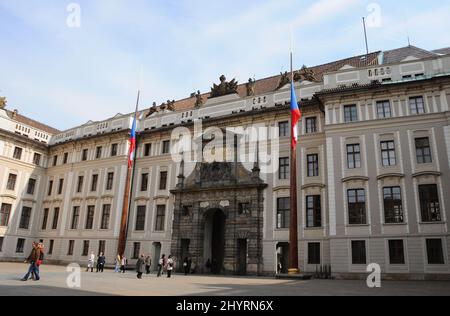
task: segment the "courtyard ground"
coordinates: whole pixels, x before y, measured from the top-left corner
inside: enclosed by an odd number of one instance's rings
[[[27,271],[28,265],[17,263],[0,263],[0,296],[22,295],[33,296],[50,296],[61,295],[65,296],[90,295],[161,296],[311,296],[336,295],[340,296],[381,295],[399,295],[414,296],[419,295],[446,296],[450,295],[450,281],[384,281],[380,289],[369,289],[364,281],[318,280],[301,281],[291,280],[279,280],[272,278],[242,277],[222,277],[193,275],[189,276],[179,275],[174,275],[172,279],[164,277],[158,278],[153,274],[138,281],[135,273],[130,271],[125,274],[116,274],[108,269],[103,274],[87,273],[82,268],[81,279],[81,289],[70,289],[66,284],[66,280],[69,275],[65,267],[45,265],[41,267],[42,280],[38,282],[31,281],[21,282],[20,280]]]

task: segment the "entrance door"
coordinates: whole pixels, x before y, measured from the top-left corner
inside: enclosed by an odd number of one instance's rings
[[[205,228],[204,235],[205,233],[204,246],[204,255],[205,265],[209,260],[209,268],[207,268],[206,273],[220,274],[223,270],[224,259],[225,249],[225,222],[226,218],[224,213],[220,210],[212,210],[207,213],[206,217]]]
[[[153,258],[152,267],[153,271],[157,271],[158,269],[158,263],[161,256],[161,243],[157,242],[156,242],[154,243],[153,244],[153,254],[154,254]]]
[[[237,242],[238,253],[237,254],[237,274],[240,275],[246,275],[247,273],[247,257],[248,253],[247,249],[247,239],[238,239]]]

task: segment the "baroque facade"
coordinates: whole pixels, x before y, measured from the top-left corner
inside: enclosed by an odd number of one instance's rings
[[[295,74],[297,92],[300,96],[303,113],[298,150],[298,197],[299,265],[302,272],[313,273],[320,267],[330,266],[334,276],[351,277],[365,274],[368,263],[378,263],[386,276],[405,278],[450,278],[450,242],[448,217],[450,210],[450,49],[430,51],[411,46],[354,57],[310,68],[304,67]],[[206,272],[205,263],[210,259],[213,273],[271,275],[287,270],[289,241],[289,152],[290,148],[289,119],[290,85],[286,74],[240,84],[222,77],[209,94],[193,93],[190,98],[154,106],[140,115],[137,152],[127,238],[126,256],[131,259],[142,253],[151,255],[154,263],[161,254],[174,254],[178,262],[190,256],[200,272]],[[90,251],[106,253],[108,264],[113,264],[117,249],[127,169],[127,155],[133,114],[116,116],[101,122],[93,122],[62,132],[8,110],[4,99],[0,99],[0,260],[21,260],[30,249],[32,240],[42,240],[46,246],[48,260],[57,263],[86,262]],[[227,161],[174,161],[171,152],[173,131],[180,127],[195,136],[197,121],[202,121],[203,129],[211,129],[211,140],[230,127],[246,129],[257,124],[277,130],[279,148],[276,157],[279,168],[273,173],[262,172],[264,160],[257,159],[250,164],[239,161],[236,153],[225,152]],[[197,141],[202,149],[208,146],[203,134]],[[236,148],[238,141],[235,133],[230,144]]]

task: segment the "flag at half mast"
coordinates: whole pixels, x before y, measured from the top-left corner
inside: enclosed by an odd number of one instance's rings
[[[130,141],[130,145],[128,163],[128,168],[132,168],[135,157],[136,139],[136,132],[137,116],[137,112],[136,110],[134,117],[131,133]]]
[[[293,78],[292,77],[291,86],[291,126],[292,144],[292,148],[295,149],[298,142],[298,126],[302,116],[302,114],[299,108],[295,90],[295,87]]]

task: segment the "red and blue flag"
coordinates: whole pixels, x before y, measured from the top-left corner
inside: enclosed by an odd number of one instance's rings
[[[302,117],[302,113],[300,109],[299,108],[295,91],[294,82],[293,80],[291,83],[291,126],[292,144],[292,148],[294,148],[295,149],[298,142],[298,126],[300,121]]]

